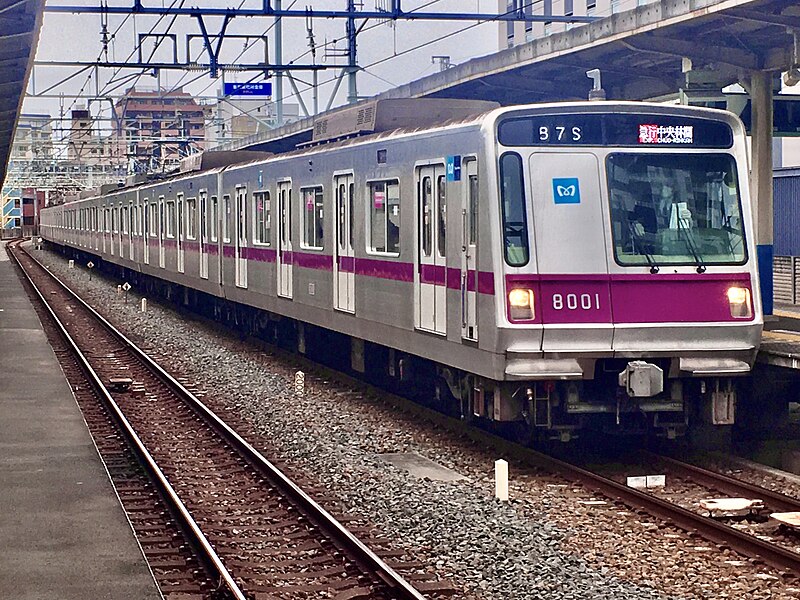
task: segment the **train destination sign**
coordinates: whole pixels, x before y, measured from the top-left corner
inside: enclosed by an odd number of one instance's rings
[[[730,148],[734,139],[729,125],[721,121],[674,115],[636,114],[575,113],[571,114],[548,114],[511,118],[500,122],[498,129],[498,140],[504,146],[590,146]]]

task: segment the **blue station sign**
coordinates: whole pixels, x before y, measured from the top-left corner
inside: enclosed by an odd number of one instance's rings
[[[271,97],[272,93],[272,82],[244,83],[229,83],[225,82],[223,90],[225,96],[266,96]]]

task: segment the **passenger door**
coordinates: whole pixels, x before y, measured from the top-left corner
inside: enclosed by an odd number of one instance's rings
[[[417,266],[415,280],[417,291],[418,328],[442,335],[446,334],[446,292],[447,288],[446,249],[446,179],[444,165],[434,165],[417,168],[417,193],[418,237]]]
[[[338,175],[334,178],[335,200],[335,208],[337,217],[336,232],[335,255],[333,265],[334,307],[338,310],[355,313],[355,268],[353,243],[354,193],[354,182],[352,174]]]
[[[165,197],[160,195],[158,203],[158,240],[159,262],[159,268],[165,268],[165,239],[166,217]]]
[[[461,213],[462,217],[461,270],[460,284],[461,296],[461,319],[462,339],[477,341],[478,337],[477,311],[478,285],[477,255],[478,249],[478,209],[479,205],[477,163],[476,159],[465,159],[463,169],[464,176]]]
[[[177,195],[177,220],[176,243],[177,265],[177,269],[179,273],[184,273],[185,269],[185,251],[184,247],[185,233],[184,229],[186,220],[185,216],[186,204],[184,200],[184,196],[182,193]]]
[[[207,246],[208,242],[208,208],[207,204],[208,196],[207,191],[203,190],[199,194],[200,211],[199,236],[199,274],[202,279],[208,279],[208,250]]]
[[[151,205],[148,198],[144,198],[143,209],[143,228],[142,232],[143,252],[143,262],[149,265],[150,257],[150,234],[152,226],[151,219]]]
[[[603,351],[611,349],[613,333],[611,317],[610,287],[605,234],[605,212],[600,187],[600,170],[597,158],[591,153],[542,153],[533,153],[530,158],[531,188],[536,246],[536,254],[540,280],[540,295],[535,310],[540,310],[544,327],[542,349],[546,352],[567,352],[577,350]]]
[[[237,187],[236,192],[236,222],[235,241],[235,286],[247,288],[247,213],[246,208],[247,191],[245,187]]]
[[[277,292],[279,296],[292,299],[292,254],[291,231],[292,224],[291,205],[292,188],[290,180],[277,183],[278,199],[279,239],[277,257]]]
[[[131,261],[135,260],[135,241],[134,237],[136,228],[138,225],[136,217],[138,206],[134,205],[133,201],[130,201],[126,213],[129,250],[129,257]]]

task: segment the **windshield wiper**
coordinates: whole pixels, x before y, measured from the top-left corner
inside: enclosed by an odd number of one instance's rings
[[[683,234],[683,238],[694,259],[697,264],[697,273],[704,273],[707,269],[696,247],[692,233],[688,229],[685,224],[682,224],[682,219],[680,216],[680,209],[673,204],[675,207],[677,226],[678,231]]]
[[[635,250],[645,257],[650,267],[650,273],[655,274],[659,272],[660,268],[651,254],[642,248],[640,248],[637,242],[642,236],[638,233],[636,231],[632,223],[628,222],[628,224]]]

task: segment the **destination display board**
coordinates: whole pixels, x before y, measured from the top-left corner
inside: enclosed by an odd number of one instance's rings
[[[733,141],[731,127],[725,122],[686,116],[630,113],[615,114],[609,113],[563,113],[535,115],[510,118],[500,122],[498,126],[498,142],[505,146],[585,146],[731,148]]]

